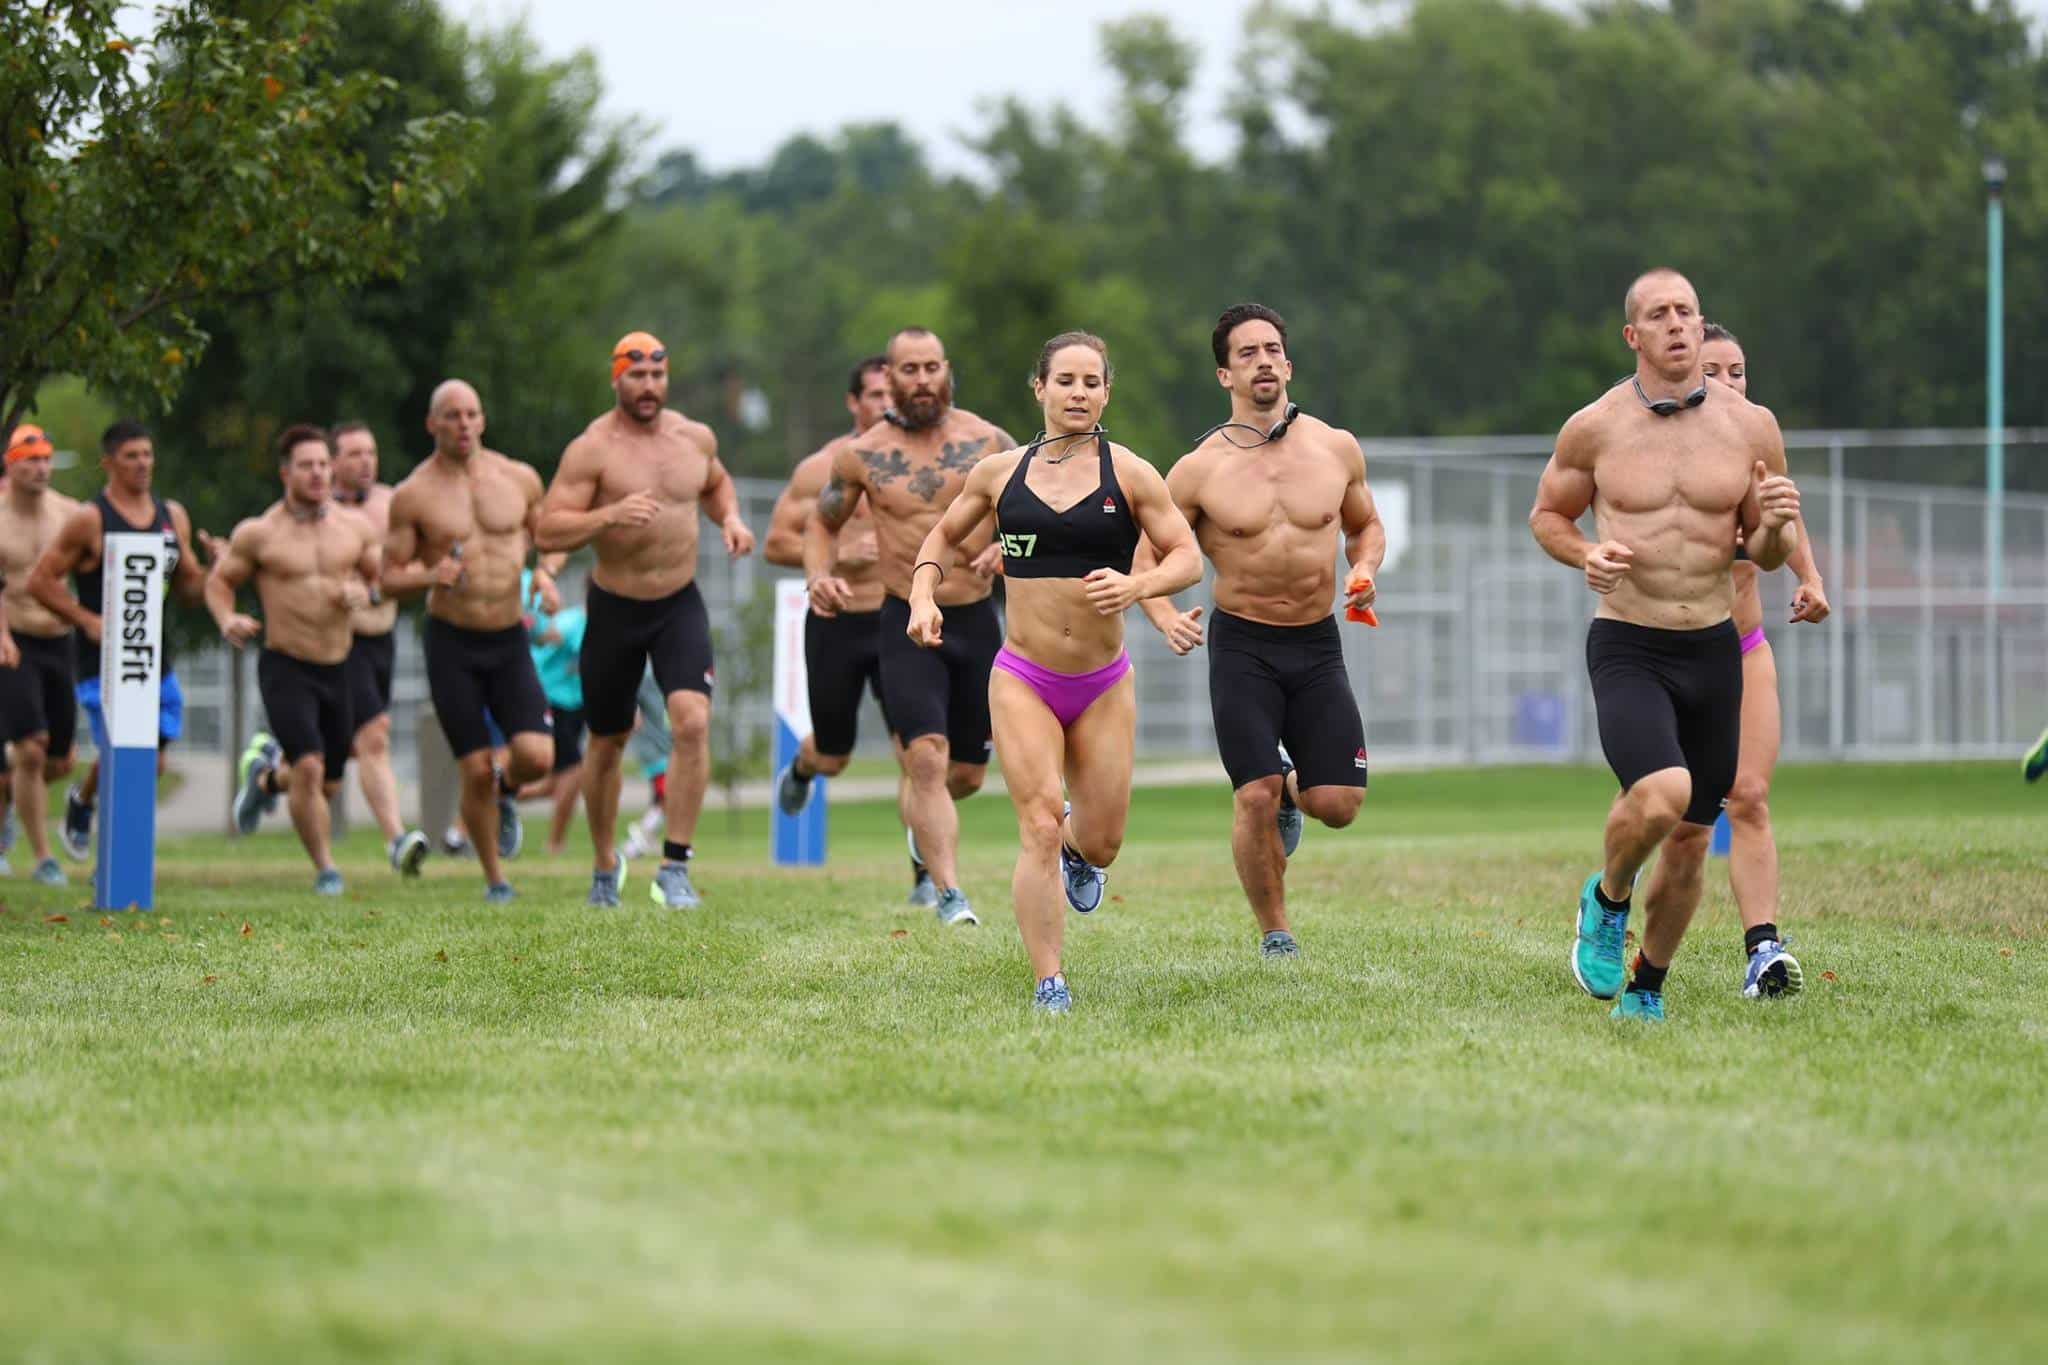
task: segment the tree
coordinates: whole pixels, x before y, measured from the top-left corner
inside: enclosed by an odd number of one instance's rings
[[[206,347],[197,312],[211,303],[268,296],[317,280],[349,284],[400,274],[412,257],[418,227],[442,214],[471,176],[476,125],[451,113],[406,119],[376,158],[356,147],[356,136],[395,93],[392,82],[373,72],[324,70],[335,36],[333,0],[290,0],[265,6],[174,0],[159,7],[148,38],[123,34],[118,0],[50,0],[0,6],[0,302],[0,427],[26,415],[43,380],[70,372],[105,390],[145,391],[167,400]]]

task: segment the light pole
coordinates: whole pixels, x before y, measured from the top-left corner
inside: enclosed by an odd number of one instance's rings
[[[1995,609],[2002,587],[2004,467],[2003,435],[2002,198],[2007,176],[2004,160],[1994,152],[1986,156],[1982,168],[1987,194],[1987,389],[1986,394],[1987,474],[1986,544],[1989,593]]]

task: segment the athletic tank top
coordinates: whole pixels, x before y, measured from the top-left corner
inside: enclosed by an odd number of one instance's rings
[[[166,546],[165,583],[167,587],[177,566],[179,555],[178,536],[164,500],[152,494],[153,520],[147,526],[130,523],[113,505],[103,490],[92,500],[101,520],[102,555],[93,569],[79,571],[75,576],[78,599],[88,610],[99,611],[103,598],[104,558],[104,536],[111,533],[134,533],[161,532]],[[101,644],[88,639],[82,631],[75,634],[76,675],[80,680],[99,677]],[[169,672],[171,665],[167,630],[161,656],[163,671]]]
[[[1006,578],[1079,578],[1101,567],[1129,573],[1140,534],[1115,474],[1110,446],[1105,437],[1097,436],[1100,479],[1094,491],[1063,512],[1054,513],[1025,483],[1026,472],[1038,446],[1028,447],[998,499],[995,513]]]

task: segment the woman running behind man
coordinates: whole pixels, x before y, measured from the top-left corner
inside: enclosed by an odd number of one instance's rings
[[[1136,727],[1135,694],[1124,640],[1123,611],[1141,599],[1172,594],[1199,581],[1202,563],[1192,533],[1155,468],[1127,449],[1107,441],[1099,420],[1109,401],[1112,371],[1105,343],[1086,332],[1066,332],[1046,342],[1032,384],[1044,413],[1044,433],[1026,447],[986,458],[974,468],[957,500],[923,542],[911,579],[909,638],[927,649],[941,644],[943,617],[934,597],[939,581],[954,569],[955,551],[994,510],[1007,590],[1006,639],[990,675],[989,695],[995,742],[1019,824],[1020,851],[1013,875],[1013,905],[1036,980],[1033,1007],[1056,1014],[1071,1008],[1071,996],[1062,968],[1063,900],[1080,914],[1101,904],[1106,869],[1120,850],[1128,812]],[[1130,572],[1141,530],[1159,552],[1159,566],[1134,577]]]

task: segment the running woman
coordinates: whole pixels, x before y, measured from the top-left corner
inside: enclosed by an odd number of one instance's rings
[[[1795,994],[1804,986],[1801,965],[1786,949],[1778,924],[1780,879],[1778,856],[1768,808],[1769,789],[1779,754],[1782,720],[1773,649],[1765,635],[1758,569],[1739,542],[1731,572],[1735,590],[1733,617],[1742,657],[1742,694],[1738,767],[1725,806],[1732,833],[1728,871],[1743,928],[1747,963],[1741,994],[1751,999]],[[1791,604],[1789,623],[1824,621],[1830,609],[1802,517],[1796,544],[1786,562],[1800,582]],[[1735,335],[1711,321],[1703,326],[1701,373],[1747,397],[1746,357]]]
[[[1153,466],[1105,437],[1099,420],[1109,401],[1112,371],[1104,342],[1086,332],[1066,332],[1044,343],[1032,382],[1044,414],[1044,434],[1030,445],[983,460],[971,470],[960,493],[921,544],[910,580],[909,639],[930,650],[944,643],[938,584],[956,569],[955,552],[994,510],[1007,588],[1006,637],[994,660],[988,687],[995,742],[1019,824],[1020,851],[1013,875],[1013,902],[1036,982],[1033,1007],[1054,1014],[1068,1011],[1072,996],[1062,970],[1063,900],[1077,912],[1090,913],[1101,903],[1106,869],[1120,850],[1128,812],[1136,719],[1134,686],[1124,640],[1124,611],[1135,602],[1187,588],[1200,579],[1201,563],[1192,532]],[[1160,554],[1158,566],[1140,575],[1131,572],[1141,530]]]

